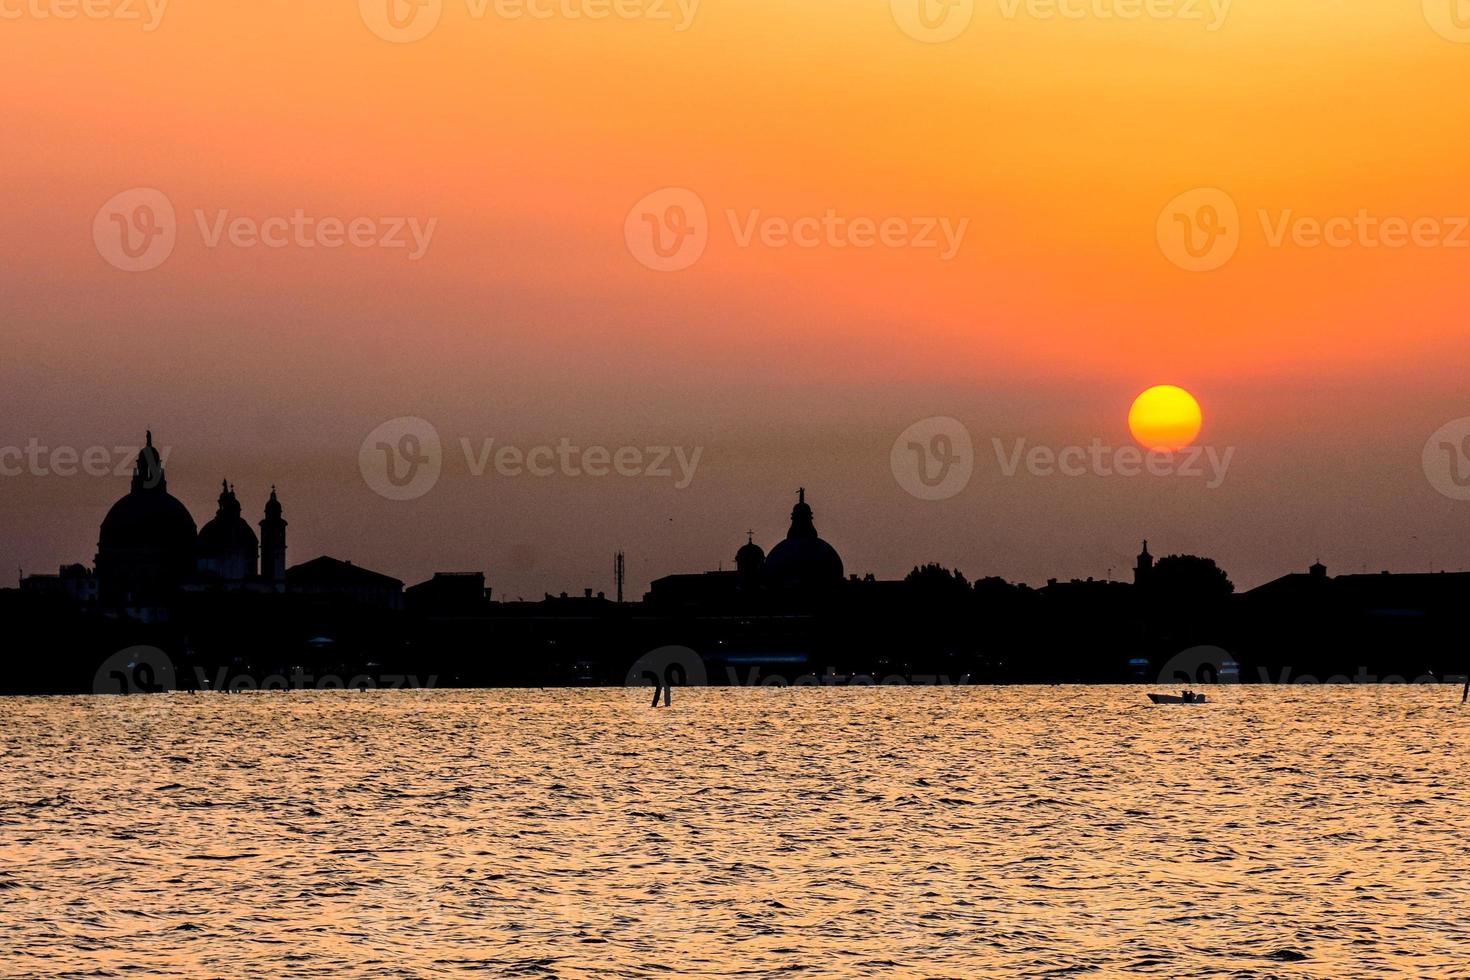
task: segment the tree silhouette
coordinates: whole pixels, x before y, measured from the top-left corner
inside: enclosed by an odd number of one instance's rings
[[[1226,598],[1234,593],[1235,587],[1224,570],[1218,567],[1214,560],[1193,555],[1170,555],[1158,560],[1150,577],[1150,588],[1158,597],[1190,603],[1207,602]]]
[[[955,594],[969,592],[970,586],[964,575],[958,570],[949,570],[936,562],[915,567],[907,576],[904,581],[908,585],[930,594]]]

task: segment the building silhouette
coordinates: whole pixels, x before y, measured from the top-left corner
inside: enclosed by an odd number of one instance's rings
[[[843,580],[844,566],[838,552],[818,535],[815,527],[812,508],[806,502],[806,492],[803,488],[798,491],[799,502],[793,507],[790,526],[786,538],[774,547],[765,560],[762,571],[768,587],[780,592],[793,593],[826,593],[838,587]]]
[[[254,530],[241,516],[241,508],[233,487],[223,480],[216,515],[199,530],[197,542],[197,569],[202,579],[234,584],[242,583],[257,578],[259,546]]]
[[[144,621],[165,615],[172,596],[195,574],[197,527],[187,508],[169,493],[160,455],[153,446],[151,429],[135,463],[129,493],[114,504],[101,524],[96,562],[100,602],[104,607]]]
[[[286,522],[276,488],[272,486],[259,527],[259,537],[244,516],[234,485],[222,480],[215,515],[198,530],[188,508],[169,492],[161,456],[154,447],[150,429],[135,466],[129,493],[114,504],[102,522],[96,559],[96,602],[105,615],[145,622],[166,622],[184,594],[207,592],[286,592],[289,588],[312,596],[337,596],[394,609],[402,607],[401,581],[326,556],[288,570],[286,563]]]
[[[300,595],[344,599],[358,604],[395,610],[403,607],[403,582],[393,577],[356,566],[352,563],[327,556],[322,556],[288,569],[284,575],[287,591]]]
[[[286,578],[286,531],[287,523],[282,517],[282,507],[277,497],[276,487],[272,485],[269,499],[265,506],[265,516],[260,522],[260,577],[263,583],[278,591],[284,591]]]
[[[744,594],[754,594],[762,588],[762,575],[766,560],[766,555],[763,549],[753,541],[754,532],[750,530],[746,544],[740,547],[735,556],[737,588]]]
[[[1134,584],[1141,586],[1148,585],[1154,566],[1154,558],[1149,552],[1146,538],[1142,544],[1142,549],[1136,560],[1136,564],[1133,573]]]
[[[768,554],[754,542],[754,531],[747,532],[747,542],[735,552],[735,571],[721,570],[664,576],[652,582],[646,600],[656,605],[694,607],[740,606],[747,608],[763,605],[815,602],[831,598],[844,584],[842,559],[834,547],[820,537],[816,531],[812,507],[806,502],[805,488],[798,490],[798,503],[793,507],[788,533]]]
[[[734,555],[734,568],[656,578],[640,602],[615,602],[591,588],[528,601],[494,601],[484,572],[442,572],[405,590],[402,580],[328,555],[287,567],[286,520],[274,486],[256,529],[245,519],[235,486],[222,481],[213,517],[198,529],[187,507],[172,494],[150,431],[134,465],[128,493],[107,510],[99,532],[95,571],[80,564],[62,566],[56,575],[22,575],[19,589],[0,589],[0,607],[20,648],[55,650],[55,657],[16,662],[0,690],[85,691],[100,661],[141,642],[165,648],[192,684],[215,687],[224,678],[305,669],[362,676],[411,674],[447,685],[488,686],[623,683],[625,670],[645,653],[674,644],[697,654],[711,683],[751,683],[834,675],[967,678],[992,682],[1153,682],[1184,651],[1224,649],[1211,675],[1249,682],[1299,675],[1449,676],[1470,666],[1461,644],[1463,609],[1470,605],[1470,574],[1332,576],[1322,561],[1241,594],[1211,558],[1170,554],[1156,560],[1145,539],[1128,583],[1088,578],[1033,587],[992,576],[974,580],[936,564],[919,564],[901,581],[846,574],[842,555],[818,534],[805,488],[798,490],[786,535],[767,553],[751,530]]]
[[[60,567],[57,575],[45,574],[21,575],[20,590],[29,595],[63,597],[74,604],[83,605],[95,603],[98,596],[97,578],[94,571],[78,562]]]

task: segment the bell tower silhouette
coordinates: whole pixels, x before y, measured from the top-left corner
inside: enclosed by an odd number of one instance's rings
[[[258,523],[261,529],[260,540],[260,575],[262,580],[275,586],[276,591],[283,591],[285,582],[286,522],[282,517],[282,507],[277,497],[276,488],[272,486],[270,497],[265,507],[265,518]]]
[[[1152,574],[1154,565],[1154,558],[1149,552],[1146,538],[1143,542],[1142,551],[1138,556],[1134,571],[1134,583],[1141,586],[1148,584]]]

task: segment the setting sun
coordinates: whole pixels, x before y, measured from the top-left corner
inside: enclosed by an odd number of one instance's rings
[[[1174,451],[1190,445],[1202,429],[1202,415],[1198,401],[1187,391],[1174,385],[1158,385],[1145,390],[1133,402],[1128,418],[1130,432],[1141,445],[1151,450]]]

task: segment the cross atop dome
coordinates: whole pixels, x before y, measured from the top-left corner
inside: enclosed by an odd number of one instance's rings
[[[820,538],[814,523],[813,509],[806,499],[806,487],[799,487],[798,501],[792,510],[790,527],[785,539],[776,545],[767,557],[764,572],[768,585],[780,591],[799,591],[836,587],[842,580],[843,568],[841,560],[834,548]]]

